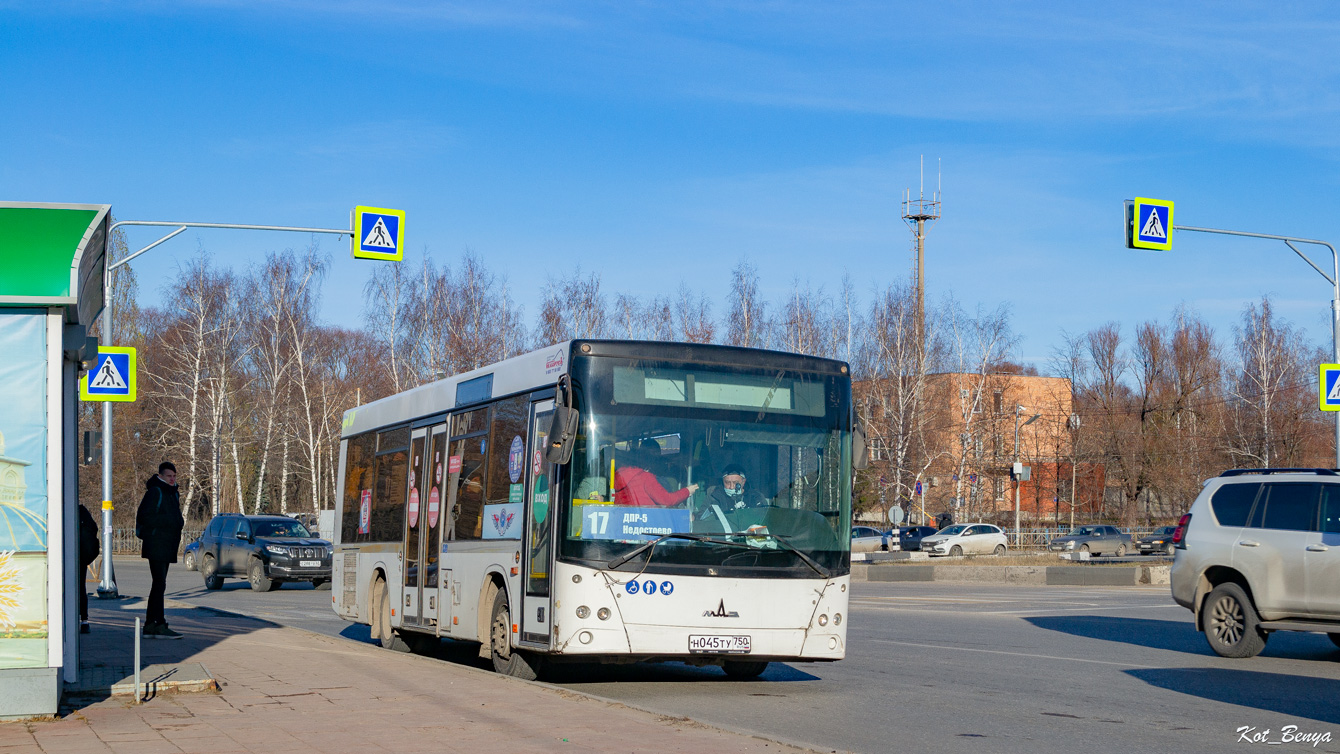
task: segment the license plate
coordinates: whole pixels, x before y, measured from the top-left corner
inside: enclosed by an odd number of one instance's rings
[[[688,649],[690,653],[746,654],[751,652],[751,637],[747,635],[690,635],[688,639]]]
[[[321,565],[320,561],[300,561],[300,567],[308,568],[309,567],[313,568],[318,567]]]

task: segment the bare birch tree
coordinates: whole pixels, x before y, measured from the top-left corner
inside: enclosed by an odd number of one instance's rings
[[[766,305],[760,298],[758,290],[758,274],[756,268],[746,260],[741,260],[733,270],[731,288],[728,300],[728,310],[725,343],[729,345],[756,348],[765,348],[769,346],[771,329],[766,314]]]
[[[1243,311],[1241,324],[1235,328],[1237,366],[1230,380],[1230,398],[1228,414],[1231,430],[1227,438],[1229,452],[1240,463],[1253,463],[1265,467],[1288,464],[1301,449],[1304,420],[1300,395],[1315,383],[1308,376],[1306,360],[1307,352],[1300,335],[1289,323],[1277,319],[1270,298],[1264,297],[1259,305],[1249,304]]]

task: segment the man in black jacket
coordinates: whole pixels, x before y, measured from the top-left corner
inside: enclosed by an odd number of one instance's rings
[[[142,632],[145,637],[180,638],[181,634],[170,629],[167,624],[164,612],[164,598],[167,572],[170,564],[176,561],[184,521],[180,507],[175,466],[169,462],[162,462],[157,474],[146,481],[146,491],[137,511],[136,520],[136,534],[142,541],[142,557],[149,561],[152,583],[146,610],[146,622]]]
[[[80,574],[78,578],[79,610],[81,624],[80,633],[90,633],[88,612],[88,599],[86,583],[88,566],[95,561],[100,553],[100,546],[98,526],[91,513],[82,504],[78,506]]]

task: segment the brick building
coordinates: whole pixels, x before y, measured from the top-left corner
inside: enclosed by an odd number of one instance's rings
[[[928,375],[922,386],[921,415],[905,410],[901,428],[898,419],[899,394],[905,397],[915,386],[908,382],[862,381],[853,386],[859,414],[867,433],[871,454],[871,466],[857,479],[856,509],[878,511],[900,503],[913,521],[951,511],[956,520],[981,520],[1013,524],[1016,486],[1010,471],[1016,459],[1030,470],[1030,480],[1018,482],[1021,519],[1029,526],[1069,520],[1073,498],[1078,517],[1100,506],[1104,479],[1102,464],[1072,463],[1072,390],[1068,379],[1016,374],[939,373]],[[902,463],[898,463],[899,448],[904,449]]]

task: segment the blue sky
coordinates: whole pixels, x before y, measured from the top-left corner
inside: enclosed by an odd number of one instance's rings
[[[928,188],[942,164],[945,216],[930,232],[926,272],[929,298],[952,294],[968,306],[1010,304],[1023,361],[1046,362],[1063,329],[1076,333],[1115,319],[1128,330],[1183,303],[1205,316],[1227,340],[1243,304],[1266,295],[1319,346],[1329,344],[1329,285],[1281,244],[1182,233],[1166,253],[1129,252],[1121,246],[1121,202],[1136,195],[1174,199],[1183,224],[1298,235],[1339,242],[1340,64],[1334,50],[1340,15],[1333,3],[1000,3],[306,2],[0,2],[1,199],[111,203],[118,218],[342,227],[354,203],[405,209],[408,247],[448,262],[471,249],[502,275],[533,318],[545,275],[599,270],[607,290],[656,296],[686,282],[721,301],[734,263],[747,256],[760,270],[765,294],[780,298],[797,279],[834,292],[848,272],[862,294],[909,274],[911,236],[898,217],[903,188],[917,186],[919,157],[926,156]],[[304,236],[192,230],[135,264],[149,300],[179,262],[204,247],[222,263],[242,267],[273,249],[306,245]],[[350,261],[345,243],[325,238],[333,262],[322,311],[328,322],[357,327],[366,264]],[[132,247],[155,238],[136,230]]]

